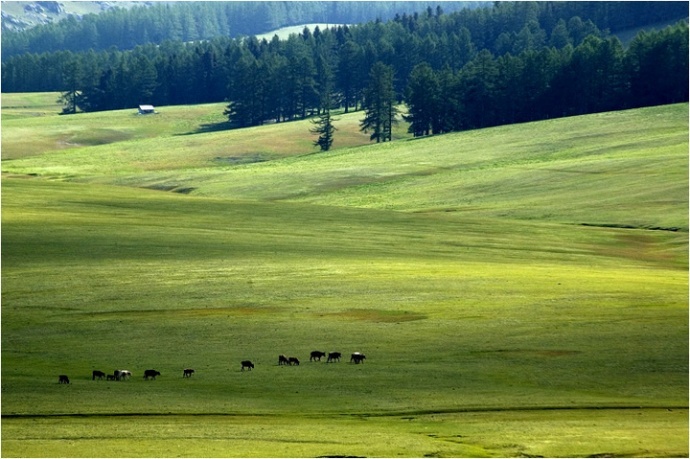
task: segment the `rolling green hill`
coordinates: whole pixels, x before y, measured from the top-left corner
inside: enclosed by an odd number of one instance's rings
[[[338,149],[317,154],[305,121],[219,132],[219,106],[161,107],[156,117],[138,117],[130,111],[88,115],[3,117],[2,244],[2,449],[5,456],[258,457],[374,456],[433,457],[547,456],[551,457],[618,456],[670,457],[688,454],[688,104],[683,104],[412,139],[399,126],[398,141],[374,146],[357,129],[359,113],[340,115]],[[91,370],[111,371],[127,367],[135,374],[129,382],[91,381]],[[309,362],[310,350],[342,351],[341,363]],[[301,366],[278,366],[278,353],[299,357]],[[147,367],[162,372],[155,382],[141,378]],[[349,363],[350,352],[366,353],[364,365]],[[255,362],[254,371],[240,371],[243,358]],[[58,374],[70,375],[70,386],[57,384]],[[197,369],[192,379],[181,378],[185,367]]]
[[[446,212],[584,224],[687,229],[687,104],[600,114],[413,139],[399,125],[397,138],[406,141],[370,146],[366,135],[358,132],[359,112],[340,116],[334,150],[325,154],[317,153],[309,121],[276,124],[237,131],[200,132],[206,127],[223,124],[221,104],[167,108],[155,117],[138,117],[132,110],[61,117],[7,120],[3,134],[3,171],[90,182],[174,190],[210,197],[308,202],[318,204],[428,212]]]

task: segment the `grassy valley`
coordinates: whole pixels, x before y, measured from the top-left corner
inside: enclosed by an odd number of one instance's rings
[[[688,330],[688,104],[672,105],[412,139],[400,125],[394,142],[374,146],[358,129],[360,113],[340,114],[334,151],[318,154],[308,120],[223,132],[222,104],[159,108],[160,115],[140,118],[132,110],[68,116],[31,116],[36,110],[3,115],[21,104],[3,94],[2,147],[2,326],[3,454],[10,456],[250,457],[359,456],[409,457],[512,456],[687,456]],[[133,370],[130,382],[91,381],[91,370],[113,371],[116,367]],[[310,350],[343,351],[341,363],[309,362]],[[278,353],[299,357],[301,366],[277,366]],[[155,382],[142,380],[147,367],[163,373]],[[366,353],[364,365],[349,363],[350,352]],[[240,371],[243,358],[255,362],[254,371]],[[70,386],[57,384],[58,374],[70,375]],[[197,369],[192,379],[181,378],[185,367]]]

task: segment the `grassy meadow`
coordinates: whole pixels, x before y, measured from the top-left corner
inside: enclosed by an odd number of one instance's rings
[[[301,35],[306,27],[312,34],[317,26],[321,31],[343,24],[314,23],[310,23],[301,25],[283,27],[276,30],[261,34],[256,35],[257,40],[261,40],[265,39],[270,42],[274,36],[278,36],[279,39],[284,40],[288,39],[290,35],[296,34],[297,35]]]
[[[134,110],[92,114],[35,116],[26,95],[2,95],[2,455],[8,457],[285,457],[352,456],[403,457],[608,456],[672,457],[688,455],[688,104],[681,104],[413,139],[399,125],[395,142],[375,146],[357,128],[360,113],[339,114],[334,151],[318,154],[306,120],[224,132],[223,105],[158,108],[160,115],[139,117]],[[94,368],[110,373],[118,367],[132,370],[131,381],[91,381]],[[342,351],[341,363],[309,362],[310,350]],[[299,357],[300,366],[277,366],[278,353]],[[141,378],[148,367],[162,372],[155,382]],[[366,353],[363,365],[349,363],[350,352]],[[25,115],[4,116],[6,110],[22,105]],[[254,371],[240,371],[244,358],[255,362]],[[57,384],[58,374],[69,374],[71,385]],[[186,367],[197,370],[193,378],[181,378]]]

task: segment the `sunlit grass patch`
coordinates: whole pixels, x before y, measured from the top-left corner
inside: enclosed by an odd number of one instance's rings
[[[3,451],[10,456],[29,457],[161,457],[397,457],[403,451],[402,457],[679,457],[687,453],[687,410],[571,410],[483,412],[415,414],[386,418],[359,417],[345,418],[288,416],[204,416],[104,417],[3,419]],[[32,426],[30,435],[23,433],[28,425]]]
[[[62,104],[58,102],[60,95],[58,92],[43,92],[41,93],[2,93],[1,97],[2,105],[2,116],[3,120],[8,120],[26,118],[49,116],[56,116],[62,111]]]

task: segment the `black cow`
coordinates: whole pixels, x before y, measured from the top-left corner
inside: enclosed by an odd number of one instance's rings
[[[312,351],[310,355],[310,361],[316,360],[320,361],[322,357],[326,356],[326,354],[325,352],[317,351]]]
[[[70,383],[69,379],[67,375],[59,375],[59,384],[70,384]]]
[[[339,352],[329,352],[328,355],[327,362],[340,361],[341,357],[341,353]]]
[[[288,361],[289,363],[289,365],[295,365],[299,366],[300,362],[299,361],[296,357],[289,357]]]
[[[191,377],[192,375],[195,371],[194,369],[190,369],[188,368],[183,370],[183,377]]]
[[[106,376],[104,372],[98,370],[94,370],[92,373],[92,380],[101,379],[102,379]]]
[[[250,361],[249,360],[245,360],[241,362],[241,369],[243,372],[246,367],[248,370],[252,370],[254,368],[254,364]]]
[[[147,380],[150,378],[154,379],[155,381],[156,377],[156,376],[160,376],[162,374],[160,372],[152,369],[148,369],[150,370],[145,370],[143,378]]]
[[[286,356],[281,354],[278,358],[278,365],[289,365],[289,360]]]
[[[351,359],[350,362],[354,362],[356,364],[363,363],[363,362],[366,358],[366,356],[365,355],[358,352],[356,352],[351,355]]]

